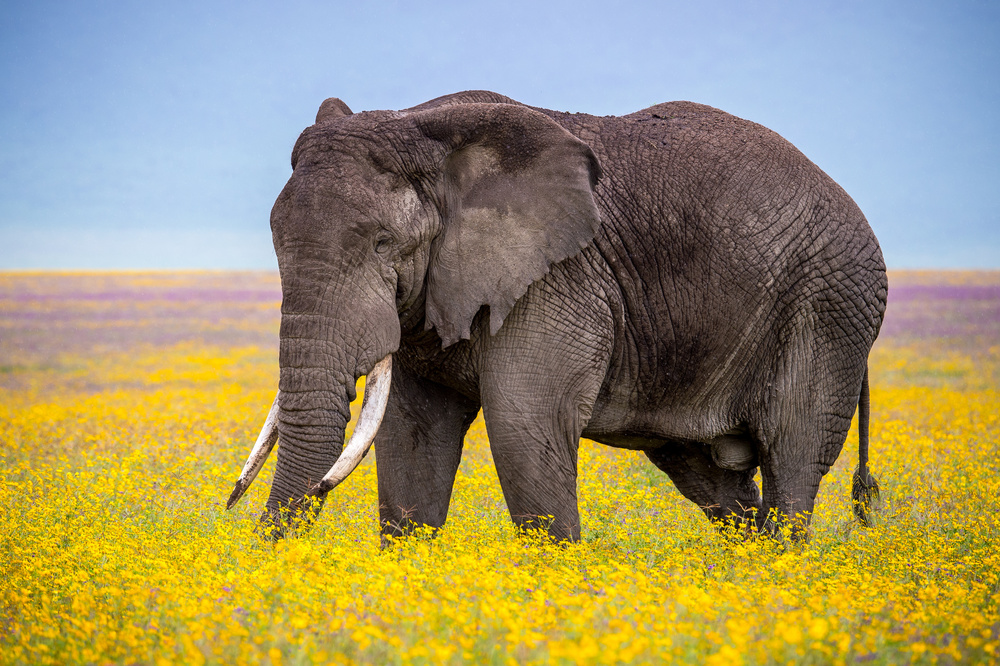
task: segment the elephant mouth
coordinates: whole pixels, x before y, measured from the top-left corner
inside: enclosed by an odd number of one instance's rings
[[[321,497],[337,486],[355,470],[370,449],[380,426],[386,410],[391,382],[392,358],[391,353],[377,363],[367,376],[361,412],[351,438],[334,464],[318,483],[309,489],[303,499],[310,497]],[[277,421],[278,406],[281,395],[279,390],[264,424],[227,502],[226,509],[231,509],[245,493],[264,465],[278,438]]]

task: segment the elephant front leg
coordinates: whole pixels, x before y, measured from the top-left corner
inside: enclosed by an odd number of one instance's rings
[[[494,461],[511,518],[517,526],[527,529],[544,529],[555,541],[578,541],[581,535],[577,496],[577,454],[581,433],[589,420],[606,370],[609,344],[606,339],[589,331],[602,330],[596,323],[589,330],[562,334],[555,325],[527,317],[505,325],[495,338],[480,378],[484,416]]]
[[[405,535],[417,526],[441,527],[445,523],[465,435],[479,411],[479,404],[449,388],[415,376],[401,367],[393,372],[388,406],[375,443],[378,484],[380,522],[384,546],[387,538]]]
[[[670,442],[659,448],[645,451],[646,456],[660,469],[666,473],[681,493],[700,507],[712,521],[734,520],[739,525],[753,523],[761,508],[761,496],[754,480],[756,467],[744,470],[732,470],[719,467],[712,458],[708,445],[688,442]]]
[[[576,489],[578,432],[561,430],[541,421],[544,416],[530,410],[516,413],[484,406],[484,410],[492,453],[506,503],[512,520],[520,529],[545,529],[555,541],[578,541],[581,535]]]

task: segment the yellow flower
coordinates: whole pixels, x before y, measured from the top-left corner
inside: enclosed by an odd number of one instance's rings
[[[807,543],[791,546],[760,538],[740,542],[721,534],[639,453],[581,442],[578,488],[585,541],[565,548],[522,537],[511,527],[481,418],[469,430],[445,528],[379,549],[375,453],[331,495],[313,530],[274,546],[256,538],[253,524],[266,499],[274,462],[269,462],[239,505],[227,513],[222,506],[269,404],[277,378],[276,345],[226,344],[219,331],[277,333],[277,304],[236,306],[225,326],[156,300],[129,306],[136,328],[180,324],[188,340],[83,353],[71,349],[29,361],[0,357],[0,542],[0,663],[507,663],[854,663],[858,658],[989,663],[998,657],[1000,489],[995,447],[1000,438],[1000,344],[989,340],[880,341],[872,355],[872,464],[886,503],[868,530],[851,520],[850,475],[856,463],[856,427],[820,489]],[[57,288],[35,303],[3,298],[4,288],[39,294],[39,277],[0,274],[0,355],[18,330],[17,308],[68,313],[76,331],[111,331],[97,315],[118,311],[113,305],[62,301]],[[103,292],[215,285],[222,290],[232,275],[87,276]],[[240,278],[275,289],[275,275]]]

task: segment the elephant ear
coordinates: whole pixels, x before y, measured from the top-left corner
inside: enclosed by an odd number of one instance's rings
[[[469,103],[439,108],[413,114],[421,133],[444,146],[444,157],[438,177],[438,200],[444,228],[432,247],[426,287],[426,326],[435,328],[445,347],[470,336],[471,323],[482,306],[489,306],[490,334],[495,334],[518,299],[556,263],[576,254],[594,238],[601,221],[592,193],[601,171],[592,149],[543,114],[521,105]]]

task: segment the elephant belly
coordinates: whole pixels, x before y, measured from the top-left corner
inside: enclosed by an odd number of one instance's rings
[[[746,471],[758,466],[759,462],[757,443],[742,430],[735,429],[730,432],[718,436],[699,439],[694,441],[704,447],[716,466],[723,469],[735,471]],[[668,447],[688,446],[692,440],[624,433],[594,433],[584,430],[584,436],[600,443],[617,448],[623,448],[633,450],[650,451]]]
[[[701,376],[693,382],[685,384],[675,383],[665,386],[646,386],[634,378],[616,376],[613,371],[607,377],[582,435],[587,438],[615,447],[642,450],[657,448],[670,441],[709,442],[724,436],[740,436],[755,429],[755,424],[742,423],[737,413],[740,402],[734,396],[749,396],[752,392],[742,383],[733,385],[732,380],[712,381],[712,373],[705,368],[698,368]]]
[[[684,386],[674,385],[665,390],[643,390],[636,382],[620,377],[608,376],[581,436],[612,447],[646,451],[675,446],[685,447],[697,442],[711,451],[712,462],[723,469],[742,470],[757,466],[757,442],[750,433],[755,432],[757,424],[743,422],[734,411],[733,395],[747,395],[747,387],[728,385],[725,381],[708,385],[698,382]],[[645,396],[645,404],[639,396]]]

